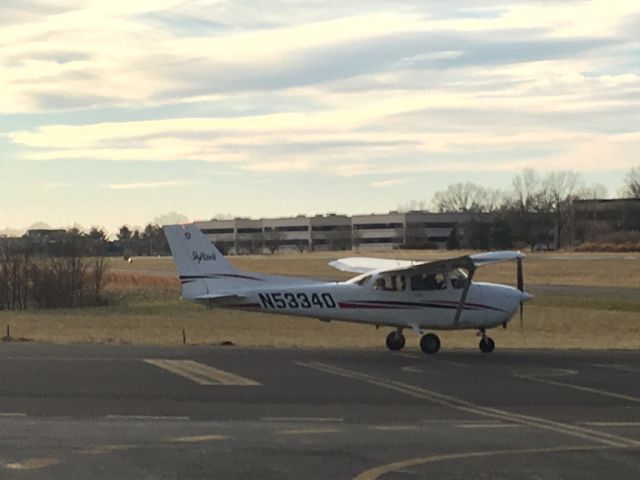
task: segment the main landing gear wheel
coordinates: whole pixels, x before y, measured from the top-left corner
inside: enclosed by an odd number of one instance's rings
[[[405,337],[399,329],[398,331],[394,331],[389,334],[386,339],[386,344],[390,351],[398,351],[402,349],[405,345]]]
[[[479,347],[482,352],[485,353],[491,353],[495,348],[495,343],[493,339],[487,336],[483,336],[479,343]]]
[[[423,352],[427,354],[435,354],[440,348],[440,340],[438,336],[431,333],[429,333],[422,336],[420,342],[420,346]]]

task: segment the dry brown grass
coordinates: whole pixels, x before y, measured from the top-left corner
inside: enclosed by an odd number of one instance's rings
[[[113,260],[107,290],[117,298],[117,305],[108,307],[52,311],[0,312],[0,327],[10,323],[13,336],[58,343],[81,342],[155,344],[176,345],[182,343],[182,329],[186,329],[188,344],[216,344],[227,341],[244,346],[327,348],[384,348],[384,337],[390,329],[336,322],[326,323],[311,319],[207,309],[179,299],[179,282],[172,274],[175,270],[169,258],[135,259],[133,265]],[[519,329],[517,318],[506,330],[498,329],[491,332],[499,347],[554,348],[640,348],[640,300],[628,299],[622,304],[604,294],[587,302],[578,296],[553,298],[542,296],[527,305],[524,331]],[[566,284],[571,285],[640,287],[640,258],[619,254],[545,254],[532,254],[526,261],[526,280],[528,284]],[[349,274],[338,272],[326,265],[327,261],[344,255],[324,252],[256,257],[232,257],[231,261],[241,269],[273,273],[336,279],[348,278]],[[515,277],[514,264],[490,266],[479,270],[477,279],[513,283]],[[444,348],[461,347],[478,348],[474,331],[440,332]],[[451,252],[367,252],[366,256],[379,256],[407,258],[443,258]],[[410,331],[406,334],[408,349],[418,350],[418,337]]]
[[[182,343],[182,328],[186,331],[188,344],[219,344],[225,340],[241,346],[256,346],[322,348],[384,348],[384,338],[390,329],[338,322],[327,323],[311,319],[218,310],[210,311],[194,306],[184,305],[184,309],[167,307],[171,312],[153,311],[144,312],[106,311],[90,314],[83,312],[32,312],[9,315],[0,313],[0,321],[8,321],[12,326],[12,336],[57,343],[84,342],[178,345]],[[524,328],[520,329],[516,318],[507,329],[497,328],[490,333],[500,348],[603,348],[640,349],[640,323],[637,313],[580,309],[565,310],[533,305],[527,309]],[[477,339],[473,331],[439,332],[444,348],[477,348]],[[418,350],[418,337],[410,330],[406,332],[408,349]]]

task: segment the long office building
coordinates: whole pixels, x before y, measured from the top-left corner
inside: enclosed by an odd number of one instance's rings
[[[224,253],[237,254],[272,252],[287,250],[309,251],[328,250],[415,248],[445,248],[448,240],[454,228],[462,229],[463,224],[473,219],[480,221],[488,219],[488,215],[478,214],[456,213],[441,214],[419,211],[347,216],[335,214],[258,219],[241,218],[199,221],[194,222]]]

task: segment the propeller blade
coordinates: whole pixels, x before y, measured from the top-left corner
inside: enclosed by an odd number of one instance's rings
[[[523,267],[521,258],[517,258],[517,287],[522,293],[524,290],[523,268]]]
[[[521,301],[520,304],[520,310],[519,308],[520,316],[520,329],[523,330],[523,315],[524,317],[523,310],[523,303],[525,303]]]
[[[524,285],[523,270],[522,259],[518,257],[517,262],[517,289],[524,293]],[[523,310],[523,301],[520,301],[520,307],[519,311],[520,315],[520,329],[523,330],[523,319],[524,315]]]

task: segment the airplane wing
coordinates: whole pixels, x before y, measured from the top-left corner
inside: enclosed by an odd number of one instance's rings
[[[407,268],[422,262],[417,262],[405,260],[386,259],[366,257],[348,257],[329,262],[329,265],[341,271],[357,273],[366,273],[374,271],[379,271],[394,270],[400,268]]]
[[[329,263],[329,265],[339,270],[357,273],[379,272],[412,273],[425,273],[453,268],[465,268],[469,270],[482,266],[494,263],[520,259],[526,256],[520,252],[504,251],[498,252],[490,252],[463,256],[427,262],[373,258],[367,257],[352,257],[336,260]]]

